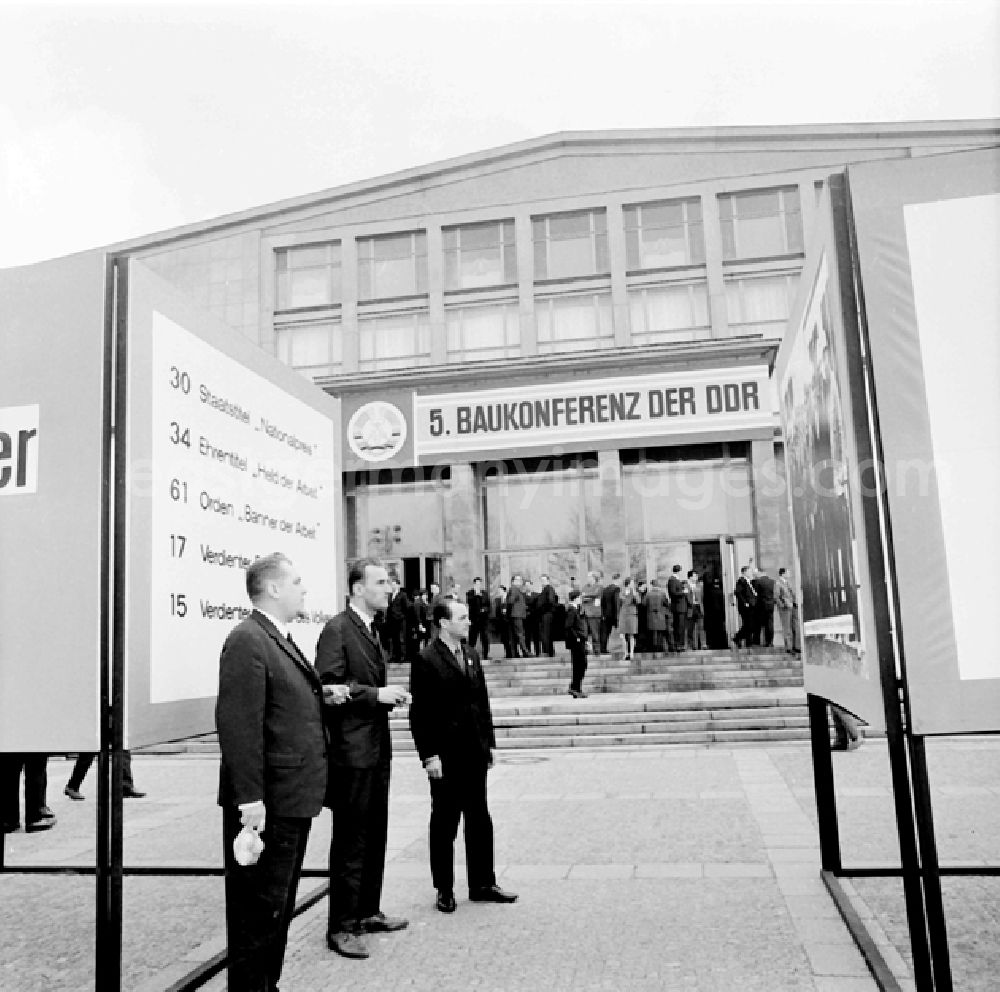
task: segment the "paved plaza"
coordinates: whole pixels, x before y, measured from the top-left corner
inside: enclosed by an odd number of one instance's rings
[[[427,863],[428,788],[415,755],[399,753],[394,764],[384,910],[411,920],[404,932],[373,939],[369,961],[348,961],[326,950],[325,899],[294,921],[282,985],[283,992],[335,989],[515,992],[672,992],[876,992],[876,986],[820,879],[810,758],[807,744],[756,747],[594,749],[501,754],[490,783],[499,881],[522,897],[514,906],[470,904],[459,880],[457,913],[447,917],[435,911]],[[86,877],[0,875],[0,988],[6,992],[92,990],[94,882]],[[124,988],[138,992],[161,992],[225,946],[222,879],[125,877]],[[136,756],[136,781],[149,798],[126,803],[125,859],[128,865],[217,865],[220,859],[221,816],[214,802],[218,760],[205,755]],[[927,742],[942,863],[1000,864],[1000,741],[990,737]],[[874,739],[856,752],[834,754],[845,864],[890,863],[898,858],[885,743]],[[1000,879],[944,880],[956,988],[968,992],[993,991],[1000,968]],[[7,863],[92,864],[96,780],[84,784],[87,802],[73,804],[61,794],[72,764],[58,757],[49,761],[50,803],[60,820],[51,832],[7,836]],[[867,879],[851,884],[857,907],[905,990],[912,987],[900,882]],[[323,868],[329,836],[329,814],[324,812],[315,822],[306,867]],[[299,893],[315,890],[322,878],[306,877]],[[221,975],[204,986],[213,992],[226,988]]]

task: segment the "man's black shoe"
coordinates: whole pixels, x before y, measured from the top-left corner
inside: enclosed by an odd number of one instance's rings
[[[77,801],[84,801],[85,797],[79,790],[79,789],[67,784],[63,791],[66,796],[72,800]]]
[[[145,798],[146,793],[137,789],[133,786],[123,787],[123,798]]]
[[[2,825],[4,834],[12,833],[18,831],[21,827],[20,822],[4,822]]]
[[[37,832],[50,829],[55,826],[56,820],[54,816],[43,818],[30,822],[26,822],[25,827],[25,832]]]
[[[404,918],[387,916],[380,912],[372,916],[360,920],[360,929],[367,933],[382,933],[395,932],[408,927],[408,921]]]
[[[365,959],[370,956],[370,952],[362,935],[351,931],[342,931],[327,936],[328,947],[342,956],[357,959]]]
[[[444,913],[452,913],[456,911],[457,905],[453,892],[444,890],[439,890],[437,894],[436,905],[437,910]]]
[[[496,885],[487,887],[471,890],[469,895],[470,901],[477,902],[488,902],[508,904],[515,902],[518,898],[517,894],[510,893],[503,890]]]

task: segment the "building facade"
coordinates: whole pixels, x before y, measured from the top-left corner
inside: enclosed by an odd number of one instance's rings
[[[992,146],[1000,143],[997,121],[873,125],[698,129],[571,133],[533,140],[287,201],[124,246],[201,305],[343,401],[345,433],[344,524],[348,558],[372,554],[396,561],[405,586],[468,584],[479,574],[493,587],[518,572],[535,580],[545,573],[562,589],[592,571],[665,579],[674,564],[713,570],[731,590],[738,567],[751,560],[771,570],[791,561],[781,437],[769,372],[795,296],[822,183],[852,163]]]

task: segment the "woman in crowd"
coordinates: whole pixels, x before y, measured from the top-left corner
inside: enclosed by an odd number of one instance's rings
[[[631,578],[627,576],[623,582],[619,600],[619,609],[617,623],[617,628],[625,643],[626,659],[632,659],[634,643],[638,630],[638,607],[639,597]]]

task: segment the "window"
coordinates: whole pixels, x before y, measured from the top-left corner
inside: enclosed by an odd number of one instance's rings
[[[520,355],[520,325],[518,307],[515,302],[496,305],[473,306],[460,308],[446,308],[446,319],[449,362],[476,361],[514,357]]]
[[[396,314],[359,319],[359,367],[361,371],[374,371],[406,368],[430,364],[430,329],[429,316],[426,311],[412,313]]]
[[[719,197],[724,259],[759,258],[803,251],[803,238],[798,188],[783,189],[726,195]]]
[[[582,545],[599,545],[603,539],[601,504],[601,486],[595,453],[587,453],[559,458],[521,458],[501,463],[485,463],[482,479],[483,506],[487,548],[512,550],[529,548],[578,547]]]
[[[728,319],[731,331],[741,327],[749,331],[782,335],[795,297],[799,280],[798,273],[739,278],[733,277],[725,279]]]
[[[710,336],[709,302],[707,284],[702,282],[663,286],[631,287],[628,292],[632,345],[638,345],[706,338]]]
[[[358,291],[360,300],[385,299],[425,294],[427,290],[427,263],[426,234],[422,232],[358,239]]]
[[[610,271],[608,248],[606,213],[603,209],[533,218],[534,274],[536,279],[554,279],[605,274]]]
[[[443,241],[445,261],[445,290],[473,289],[517,282],[514,221],[508,220],[443,229]]]
[[[627,268],[631,270],[700,264],[705,262],[703,227],[700,199],[690,199],[626,206],[624,210]]]
[[[283,325],[276,328],[276,356],[284,363],[294,368],[302,370],[313,369],[320,371],[343,366],[341,326],[340,321],[327,321],[297,324]]]
[[[328,306],[341,303],[341,246],[339,242],[276,250],[276,307],[278,311],[308,307]]]
[[[595,293],[560,297],[536,299],[536,312],[538,351],[542,354],[609,347],[613,345],[614,336],[610,293]]]

